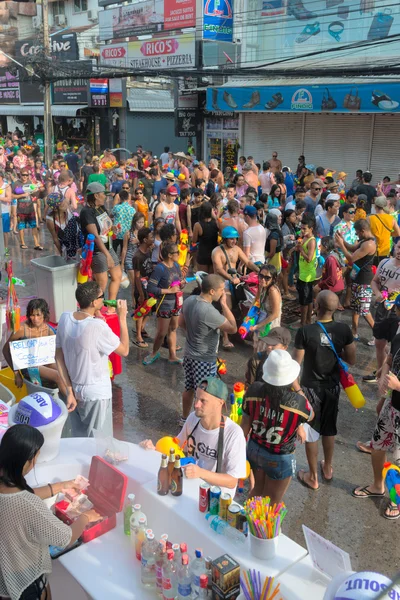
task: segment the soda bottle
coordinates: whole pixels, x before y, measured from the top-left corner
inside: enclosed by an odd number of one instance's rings
[[[162,586],[162,570],[165,565],[167,561],[166,546],[166,539],[160,539],[157,550],[156,557],[156,586],[158,595],[162,597],[163,593]]]
[[[141,553],[142,545],[145,539],[146,533],[145,534],[146,525],[146,521],[145,517],[140,517],[138,526],[137,530],[135,534],[135,548],[136,556],[137,560],[141,561]]]
[[[146,515],[142,512],[140,504],[135,504],[133,507],[134,511],[130,519],[130,524],[131,536],[133,540],[139,525],[139,519],[144,516],[145,522],[145,526],[147,526],[147,520]]]
[[[183,475],[181,467],[180,458],[177,458],[175,461],[174,468],[171,477],[171,484],[170,488],[172,496],[178,496],[182,495],[183,485]]]
[[[177,596],[177,577],[176,573],[174,569],[173,561],[174,557],[174,551],[171,549],[167,551],[167,562],[163,568],[162,573],[163,596],[163,600],[176,600]]]
[[[171,482],[171,478],[173,470],[174,470],[175,462],[175,452],[174,448],[171,448],[170,451],[168,463],[168,468],[169,482]]]
[[[189,557],[185,552],[181,558],[181,565],[178,570],[178,600],[189,600],[192,596],[192,580],[190,571],[189,566]]]
[[[206,570],[205,561],[202,555],[202,549],[195,549],[195,557],[191,563],[192,588],[193,595],[195,598],[199,595],[200,585],[200,575],[206,574]]]
[[[117,300],[113,300],[107,299],[108,300],[103,299],[103,304],[106,306],[112,307],[116,307],[117,305]]]
[[[168,459],[166,455],[162,455],[161,464],[158,474],[157,494],[162,495],[167,495],[169,490],[169,480],[170,482],[168,467]]]
[[[208,575],[204,574],[200,576],[200,587],[198,599],[207,599],[208,597]]]
[[[135,494],[128,494],[127,499],[127,501],[124,510],[124,534],[130,536],[131,534],[130,525],[130,521],[131,517],[134,512],[134,507],[133,509],[135,498]]]
[[[185,543],[181,543],[180,546],[180,550],[181,554],[187,554],[187,544]],[[188,558],[189,560],[189,555]]]
[[[141,554],[141,580],[143,585],[147,587],[155,588],[156,584],[156,563],[157,543],[154,534],[151,532],[146,532],[146,539],[142,545]]]

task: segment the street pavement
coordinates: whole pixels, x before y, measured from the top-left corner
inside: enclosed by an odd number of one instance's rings
[[[282,531],[300,544],[305,545],[302,529],[303,523],[350,554],[353,569],[377,571],[390,576],[400,569],[399,521],[391,522],[381,516],[387,502],[381,499],[356,499],[351,496],[352,489],[358,485],[366,485],[372,482],[372,471],[369,456],[358,452],[355,446],[357,440],[368,440],[373,430],[376,416],[375,409],[378,398],[376,384],[362,384],[361,376],[375,369],[375,350],[365,344],[372,337],[365,321],[360,323],[361,340],[357,345],[357,363],[351,370],[366,399],[366,406],[361,410],[356,411],[343,393],[341,398],[334,461],[334,477],[330,485],[320,481],[319,491],[305,489],[297,480],[293,480],[285,497],[288,512]],[[132,345],[129,356],[123,360],[123,373],[113,382],[113,403],[114,433],[116,438],[136,443],[148,437],[155,442],[164,435],[174,435],[179,431],[178,424],[184,380],[182,367],[178,365],[171,366],[167,362],[168,350],[161,350],[161,359],[146,368],[141,362],[147,351],[139,349]],[[16,235],[11,234],[11,255],[15,275],[26,282],[26,288],[16,287],[20,298],[36,295],[34,276],[30,263],[32,258],[54,254],[52,240],[42,224],[41,243],[45,248],[45,252],[34,251],[30,233],[26,237],[26,243],[30,246],[29,250],[20,250]],[[245,363],[251,355],[251,343],[236,343],[236,348],[232,352],[221,351],[219,355],[227,361],[228,373],[223,378],[231,390],[235,381],[244,381]],[[304,448],[299,444],[296,451],[298,469],[308,469]],[[336,319],[350,323],[351,312],[347,311],[336,314]],[[130,290],[121,290],[120,297],[130,300]],[[148,330],[150,334],[154,333],[154,319],[150,319]],[[178,342],[184,346],[184,336],[178,331]],[[129,318],[129,330],[134,322]]]

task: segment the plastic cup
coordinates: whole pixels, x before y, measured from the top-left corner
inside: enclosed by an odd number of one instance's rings
[[[269,560],[273,559],[276,555],[279,540],[279,536],[270,539],[258,538],[254,536],[250,531],[250,550],[252,555],[261,560]]]

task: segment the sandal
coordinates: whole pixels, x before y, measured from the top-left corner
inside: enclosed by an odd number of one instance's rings
[[[233,349],[234,347],[234,345],[230,342],[228,343],[222,345],[224,346],[222,346],[224,350],[228,350],[229,351]]]
[[[178,358],[173,360],[168,360],[168,363],[172,365],[175,364],[181,364],[183,363],[183,359]]]
[[[160,352],[157,352],[154,356],[150,355],[147,356],[143,359],[142,364],[146,366],[153,364],[159,357],[160,359]]]
[[[359,341],[360,339],[360,338],[359,334],[354,334],[353,336],[353,340],[355,341]]]
[[[371,449],[368,445],[363,443],[363,442],[358,441],[356,444],[356,447],[359,452],[367,454],[371,454]]]
[[[331,483],[333,479],[333,468],[332,469],[332,477],[330,478],[328,478],[326,477],[323,469],[325,462],[324,460],[321,460],[320,463],[321,476],[322,480],[326,483]]]
[[[376,497],[380,498],[385,496],[385,494],[383,493],[376,493],[372,492],[368,489],[368,485],[362,488],[354,488],[352,492],[351,493],[353,497],[358,498],[372,498]],[[360,493],[355,493],[358,492]]]
[[[142,341],[135,340],[131,340],[133,344],[139,348],[148,348],[148,344],[146,342]]]
[[[304,477],[305,473],[303,470],[301,470],[297,472],[297,478],[300,483],[304,486],[312,491],[318,491],[319,489],[319,485],[317,488],[313,488],[309,483],[305,481]],[[303,476],[301,475],[302,473],[303,475]]]
[[[22,249],[28,249],[28,246],[24,244],[21,244],[20,247]]]
[[[392,502],[389,502],[383,514],[383,517],[389,520],[395,520],[399,518],[400,516],[400,510],[398,506]],[[394,513],[395,514],[390,514],[390,513]]]
[[[44,248],[40,246],[36,246],[35,245],[34,250],[43,251],[44,249]]]

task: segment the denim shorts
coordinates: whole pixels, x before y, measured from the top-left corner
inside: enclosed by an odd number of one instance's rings
[[[270,479],[281,480],[294,476],[296,471],[296,461],[295,454],[276,454],[268,452],[268,450],[254,441],[250,439],[247,448],[247,458],[253,471],[258,469],[262,469]]]

